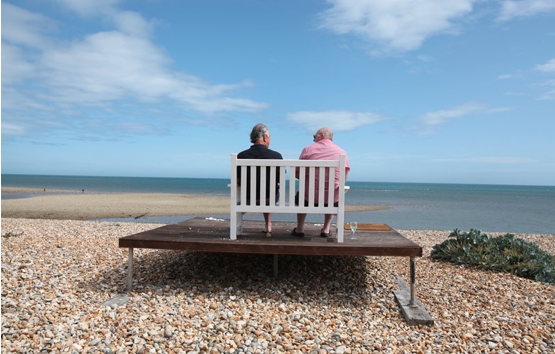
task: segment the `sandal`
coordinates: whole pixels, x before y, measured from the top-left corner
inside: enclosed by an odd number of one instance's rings
[[[291,234],[294,236],[299,237],[304,237],[304,233],[300,232],[298,232],[297,233],[296,228],[294,228]]]
[[[330,233],[326,233],[322,231],[321,230],[320,237],[326,238],[330,236],[331,232]]]

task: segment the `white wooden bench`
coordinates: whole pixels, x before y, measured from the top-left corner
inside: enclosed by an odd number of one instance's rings
[[[345,170],[346,156],[341,155],[339,160],[303,160],[245,159],[238,159],[236,154],[231,154],[231,204],[230,227],[230,238],[235,241],[242,232],[243,213],[281,213],[332,214],[337,216],[336,227],[337,242],[343,242],[344,226],[345,192],[350,188],[345,186],[346,175]],[[339,194],[338,207],[334,206],[335,168],[339,168]],[[250,192],[251,200],[247,200],[247,170],[250,174]],[[308,168],[308,202],[305,206],[306,172]],[[276,201],[276,182],[280,185],[280,197]],[[257,167],[260,167],[260,185],[257,185]],[[260,190],[260,201],[256,201],[257,188]],[[266,198],[268,179],[270,190],[268,200]],[[295,177],[297,167],[300,171],[298,182]],[[327,192],[327,206],[323,203],[325,194]],[[316,193],[318,189],[319,203],[315,202]],[[326,172],[330,176],[326,189]],[[296,206],[295,197],[299,192],[299,201]],[[319,176],[319,183],[316,187],[315,176]],[[238,177],[238,167],[241,171],[241,181]],[[279,169],[279,181],[276,181],[276,175]],[[266,172],[269,166],[270,173]]]

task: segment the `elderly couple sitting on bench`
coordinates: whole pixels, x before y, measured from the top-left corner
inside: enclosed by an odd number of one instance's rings
[[[256,170],[256,192],[256,206],[265,205],[257,209],[263,211],[266,235],[270,238],[272,230],[271,212],[297,212],[297,225],[292,231],[292,235],[299,237],[304,237],[304,225],[307,213],[315,213],[328,210],[333,207],[338,208],[341,202],[341,215],[344,207],[344,190],[340,191],[340,187],[345,188],[344,184],[350,169],[348,159],[345,151],[333,143],[333,133],[330,128],[322,127],[313,136],[314,143],[307,146],[303,149],[298,160],[290,160],[266,162],[258,162]],[[236,155],[236,159],[259,159],[284,160],[279,152],[269,149],[271,137],[268,127],[263,124],[256,124],[252,130],[250,138],[253,145],[248,149]],[[279,201],[280,194],[279,190],[280,184],[285,186],[285,167],[289,167],[291,172],[295,169],[295,176],[299,181],[299,190],[294,193],[295,181],[290,175],[290,187],[289,200],[295,199],[295,206],[285,207],[285,203]],[[331,232],[331,225],[334,214],[325,213],[324,225],[320,231],[320,237],[329,237]],[[244,170],[247,175],[246,182],[246,190],[243,194],[250,206],[251,195],[251,180],[250,166]],[[241,185],[241,161],[234,162],[232,155],[232,175],[236,168],[237,185]],[[232,223],[234,217],[233,213],[241,211],[236,200],[232,200]],[[344,171],[342,172],[339,164],[333,165],[325,164],[332,161],[337,163],[343,160]],[[331,167],[335,170],[333,182],[329,180]],[[304,194],[304,206],[299,203],[299,194]],[[324,205],[319,205],[319,197],[324,194]],[[338,228],[342,226],[343,214],[340,221],[338,213]],[[332,197],[334,201],[333,206],[328,207],[328,202]],[[260,203],[261,195],[265,195],[266,202]],[[247,207],[242,212],[256,210]],[[319,163],[307,163],[317,159]],[[261,184],[261,177],[266,181]],[[262,170],[260,166],[268,166]],[[234,195],[237,200],[240,196]],[[232,187],[232,199],[234,194]]]

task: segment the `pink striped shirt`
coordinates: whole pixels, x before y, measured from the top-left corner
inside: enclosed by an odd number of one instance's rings
[[[339,160],[340,155],[346,155],[345,178],[347,179],[348,172],[350,171],[349,162],[346,152],[338,146],[334,144],[332,140],[325,138],[308,146],[303,149],[299,158],[302,160]],[[339,197],[338,191],[339,187],[339,169],[336,167],[335,176],[335,196],[334,203],[338,201]],[[305,200],[308,200],[309,196],[308,173],[307,169],[306,175]],[[325,195],[325,203],[327,203],[328,181],[329,176],[326,172]],[[319,201],[318,193],[318,189],[315,190],[315,202]],[[318,186],[319,179],[317,173],[315,177],[316,186]],[[300,171],[296,171],[296,176],[298,177]]]

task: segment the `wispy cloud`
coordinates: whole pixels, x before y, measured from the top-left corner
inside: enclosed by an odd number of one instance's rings
[[[484,164],[525,164],[536,163],[539,161],[536,159],[525,158],[519,157],[453,157],[451,158],[441,158],[431,160],[437,162],[466,162]]]
[[[555,57],[544,64],[540,64],[536,66],[536,69],[543,72],[550,73],[555,73]]]
[[[57,24],[54,20],[7,3],[2,3],[2,101],[3,121],[19,126],[23,116],[27,123],[24,130],[10,129],[10,135],[33,130],[33,120],[38,128],[52,109],[71,111],[71,120],[87,119],[94,110],[82,114],[80,107],[92,107],[97,110],[117,110],[131,101],[144,105],[155,103],[163,104],[183,113],[195,112],[199,115],[212,115],[223,112],[256,112],[264,109],[269,105],[233,95],[233,91],[254,85],[249,79],[237,83],[225,84],[211,83],[191,73],[173,70],[171,60],[163,50],[152,42],[153,22],[133,11],[120,11],[115,7],[119,1],[92,1],[58,0],[81,15],[101,16],[102,20],[113,25],[113,30],[88,34],[71,42],[58,41],[48,35],[57,29]],[[24,96],[30,105],[22,106],[18,100]],[[63,120],[63,116],[50,118]]]
[[[495,108],[487,109],[487,112],[490,113],[497,113],[506,112],[514,110],[514,108],[512,107],[499,107]]]
[[[453,0],[449,1],[425,0],[327,0],[332,6],[318,15],[319,27],[340,35],[354,35],[370,45],[372,54],[384,54],[409,52],[419,48],[430,37],[441,34],[456,34],[460,32],[460,23],[466,19],[473,11],[475,6],[481,0]],[[507,21],[520,17],[527,17],[555,11],[555,0],[499,0],[500,5],[497,21]]]
[[[508,107],[488,108],[485,104],[474,102],[469,102],[452,108],[428,112],[418,118],[419,124],[411,128],[417,135],[432,135],[440,132],[440,127],[456,119],[460,119],[480,112],[489,114],[503,112],[512,110],[513,108]]]
[[[555,100],[555,79],[551,79],[541,83],[541,86],[545,86],[549,88],[547,91],[542,93],[539,98],[541,100]],[[548,74],[555,74],[555,58],[554,58],[545,63],[537,65],[536,68],[539,71]]]
[[[555,100],[555,80],[551,80],[543,83],[542,82],[542,86],[546,86],[550,88],[550,89],[542,93],[539,97],[540,100]]]
[[[370,43],[375,48],[374,52],[402,52],[414,50],[421,46],[424,41],[431,36],[441,33],[456,33],[456,26],[455,21],[472,11],[474,0],[443,1],[429,0],[414,1],[410,0],[327,0],[333,6],[319,15],[321,27],[332,31],[338,34],[353,34]]]
[[[385,119],[386,118],[377,114],[369,112],[341,111],[323,111],[319,112],[309,111],[301,111],[287,114],[286,119],[291,122],[302,126],[311,131],[315,131],[320,128],[325,126],[329,127],[334,131],[348,131],[362,126],[375,124]]]
[[[521,78],[522,76],[522,72],[516,72],[518,73],[510,74],[503,74],[498,76],[497,79],[498,80],[503,80],[510,79]]]
[[[501,2],[501,11],[497,21],[507,21],[517,17],[526,17],[536,15],[542,13],[552,12],[555,11],[555,1],[551,0],[506,0]]]
[[[2,2],[2,44],[4,41],[26,48],[32,48],[41,49],[50,47],[53,44],[47,34],[56,30],[57,26],[55,21],[41,14],[31,12],[11,4]]]
[[[462,117],[476,112],[485,110],[486,108],[483,104],[470,102],[450,109],[444,110],[435,111],[427,113],[421,117],[422,123],[427,126],[434,126],[444,124],[449,121],[453,119]]]
[[[56,0],[57,2],[84,17],[91,17],[100,15],[111,14],[117,12],[116,5],[122,1],[120,0]]]

